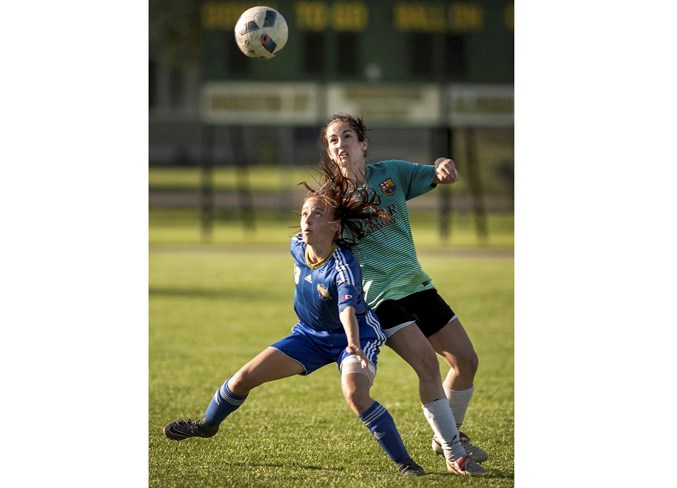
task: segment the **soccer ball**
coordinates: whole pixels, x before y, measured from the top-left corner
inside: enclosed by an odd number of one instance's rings
[[[234,31],[235,39],[239,49],[250,58],[259,59],[271,59],[281,51],[287,42],[288,34],[288,27],[285,19],[279,12],[272,8],[264,6],[255,6],[243,12],[236,24]]]

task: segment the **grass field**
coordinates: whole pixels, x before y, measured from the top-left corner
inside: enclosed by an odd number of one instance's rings
[[[295,320],[292,306],[293,288],[288,238],[297,222],[260,214],[256,233],[247,233],[236,219],[221,219],[210,242],[203,244],[193,212],[185,211],[150,211],[149,296],[149,487],[243,486],[339,486],[372,487],[399,484],[409,486],[514,486],[513,301],[512,217],[492,215],[489,242],[478,247],[471,219],[458,220],[451,244],[439,241],[433,216],[416,216],[414,229],[421,261],[441,292],[459,314],[481,357],[475,392],[463,430],[490,453],[486,476],[460,479],[447,474],[443,461],[430,450],[431,432],[419,406],[416,379],[412,370],[386,346],[382,350],[372,396],[389,409],[412,456],[428,471],[427,477],[402,479],[361,422],[352,413],[341,396],[337,369],[330,365],[307,377],[294,377],[267,384],[253,391],[244,405],[224,422],[217,437],[176,442],[164,439],[161,429],[166,422],[183,417],[201,417],[216,388],[252,356],[288,333]]]

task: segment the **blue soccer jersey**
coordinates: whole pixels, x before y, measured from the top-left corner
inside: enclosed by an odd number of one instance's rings
[[[306,245],[300,233],[291,239],[291,251],[294,261],[294,276],[295,284],[294,309],[301,323],[317,331],[325,331],[344,330],[339,318],[339,313],[349,306],[354,307],[360,328],[366,324],[368,318],[373,323],[375,315],[365,303],[362,289],[360,265],[352,253],[347,248],[337,247],[329,257],[316,265],[309,265],[306,260]]]
[[[308,374],[332,362],[339,364],[350,354],[346,351],[347,337],[339,318],[339,313],[349,306],[354,307],[359,329],[360,346],[369,361],[376,367],[380,346],[387,340],[375,313],[366,304],[363,297],[359,264],[348,248],[336,247],[331,255],[321,262],[311,266],[306,261],[306,245],[300,233],[291,239],[291,253],[294,259],[294,277],[296,285],[294,308],[300,322],[294,326],[290,335],[271,345],[298,362],[304,367],[304,374]]]

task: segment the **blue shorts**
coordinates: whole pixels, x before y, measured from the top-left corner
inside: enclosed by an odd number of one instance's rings
[[[335,362],[338,366],[350,354],[346,351],[347,343],[347,338],[343,329],[338,329],[334,331],[317,331],[300,323],[293,326],[291,335],[269,346],[278,350],[301,364],[305,371],[302,375],[307,375],[324,366]],[[359,332],[360,340],[360,346],[369,361],[376,367],[380,346],[384,344],[386,339],[379,325],[372,326],[360,324]]]

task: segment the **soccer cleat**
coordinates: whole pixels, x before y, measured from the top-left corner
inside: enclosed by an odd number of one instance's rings
[[[471,459],[477,463],[482,463],[488,458],[488,454],[482,449],[472,444],[471,443],[469,437],[463,433],[459,432],[461,443],[466,452]]]
[[[423,468],[417,464],[417,463],[410,459],[409,461],[402,463],[397,463],[398,470],[401,475],[406,476],[422,476],[426,474]]]
[[[448,471],[457,475],[462,476],[479,474],[483,474],[485,470],[481,465],[474,461],[470,457],[467,456],[456,459],[455,461],[446,461]]]
[[[474,460],[475,462],[480,463],[484,462],[488,458],[488,454],[482,449],[470,443],[468,436],[462,433],[459,433],[462,446],[470,458]],[[435,453],[439,455],[443,455],[444,453],[442,446],[438,439],[434,435],[432,439],[432,448]]]
[[[195,420],[186,419],[172,422],[164,426],[163,431],[165,437],[174,440],[182,440],[191,437],[201,437],[205,438],[214,436],[219,431],[219,426],[207,424],[202,420],[195,421]]]

